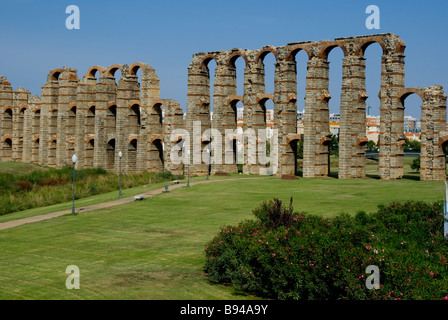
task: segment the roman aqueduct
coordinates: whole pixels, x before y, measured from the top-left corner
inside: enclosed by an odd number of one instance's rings
[[[272,100],[274,105],[274,129],[278,129],[278,153],[277,174],[288,177],[295,174],[297,140],[304,139],[303,177],[324,177],[329,175],[329,144],[331,136],[329,124],[329,68],[328,55],[333,48],[340,47],[344,53],[340,113],[339,152],[339,178],[365,178],[366,124],[365,51],[370,44],[377,43],[382,47],[380,106],[379,174],[381,179],[398,179],[403,176],[404,122],[404,99],[414,92],[423,100],[421,115],[421,180],[445,180],[445,147],[448,142],[448,133],[446,129],[446,96],[441,85],[419,88],[405,88],[405,44],[398,36],[391,34],[338,38],[332,41],[300,42],[278,47],[268,46],[258,50],[232,50],[194,54],[188,70],[188,86],[186,115],[175,100],[160,98],[159,81],[154,69],[147,64],[115,65],[107,67],[92,66],[80,80],[76,70],[68,67],[51,70],[42,89],[41,98],[19,87],[15,92],[5,77],[0,77],[0,161],[30,162],[52,167],[71,165],[71,155],[78,154],[77,167],[99,167],[118,172],[118,152],[123,151],[122,166],[124,172],[169,170],[181,174],[183,166],[170,160],[169,151],[185,142],[185,137],[171,134],[181,128],[192,135],[195,121],[201,121],[200,153],[210,147],[216,157],[224,158],[226,152],[236,152],[236,140],[214,139],[207,130],[211,128],[223,133],[228,129],[237,130],[236,104],[241,101],[244,106],[244,130],[266,128],[266,100]],[[302,49],[308,57],[306,81],[304,136],[297,134],[297,77],[295,56]],[[265,93],[265,76],[263,59],[270,52],[276,57],[274,93]],[[237,95],[235,60],[240,58],[244,59],[244,95]],[[237,172],[237,163],[216,163],[211,166],[213,172]],[[261,174],[264,165],[247,161],[246,156],[242,173]],[[203,162],[190,165],[190,174],[207,174],[209,165],[203,156]],[[207,64],[212,60],[216,61],[213,96],[210,98],[210,73]],[[120,81],[114,78],[118,69],[121,73]],[[241,142],[247,152],[247,139]],[[213,118],[210,111],[211,98],[213,103]],[[138,69],[142,74],[140,82],[137,76]],[[256,140],[263,142],[264,137],[259,135]]]

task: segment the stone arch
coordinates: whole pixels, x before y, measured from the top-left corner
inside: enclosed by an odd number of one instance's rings
[[[111,77],[115,78],[115,74],[117,70],[120,70],[122,74],[123,72],[123,66],[119,64],[115,64],[110,66],[104,71],[104,73],[107,77]]]
[[[8,135],[3,138],[2,144],[1,157],[2,161],[12,161],[13,157],[12,157],[13,141],[12,137]]]
[[[114,171],[115,169],[115,157],[116,143],[116,139],[114,138],[110,139],[109,139],[106,146],[106,170],[110,171]]]
[[[58,82],[60,76],[63,71],[62,69],[58,68],[59,69],[54,69],[49,72],[49,79],[50,81],[54,81]]]
[[[272,53],[277,61],[278,61],[278,54],[276,48],[271,46],[266,46],[260,50],[256,56],[255,61],[258,63],[263,62],[264,59],[267,54]]]
[[[131,137],[129,140],[127,150],[127,171],[130,172],[136,172],[137,170],[137,164],[138,144],[138,139],[135,137]]]
[[[99,74],[99,78],[103,76],[105,68],[102,66],[93,66],[89,68],[85,74],[84,73],[83,79],[98,79],[96,76],[97,72]]]
[[[379,44],[381,47],[383,52],[383,56],[386,52],[386,48],[383,41],[379,38],[372,38],[374,39],[368,38],[370,39],[366,39],[359,44],[358,48],[355,52],[357,55],[364,56],[365,52],[369,46],[375,43]]]
[[[138,62],[136,62],[129,66],[128,71],[129,69],[128,74],[131,76],[136,76],[139,69],[142,70],[143,74],[147,73],[148,72],[154,72],[154,70],[149,64]]]
[[[330,53],[334,48],[339,47],[342,49],[345,58],[346,55],[347,57],[347,50],[345,46],[342,42],[338,41],[332,41],[325,44],[320,51],[318,57],[322,59],[327,60]]]
[[[88,137],[85,143],[84,165],[86,167],[93,167],[94,165],[94,159],[95,141],[95,137],[93,136],[89,136],[91,137]]]
[[[245,62],[246,66],[249,64],[248,59],[245,53],[240,51],[235,51],[230,54],[227,60],[227,66],[231,67],[236,68],[236,66],[235,64],[237,59],[241,57]]]
[[[404,101],[408,96],[412,94],[416,94],[420,97],[422,101],[424,101],[424,97],[425,95],[423,90],[419,88],[405,88],[399,92],[398,96],[404,108]]]
[[[149,171],[162,171],[164,168],[164,161],[165,163],[164,155],[164,150],[163,137],[160,135],[158,135],[153,137],[150,141],[149,148]]]
[[[157,122],[161,125],[159,126],[163,126],[164,116],[164,108],[166,113],[166,111],[167,107],[166,102],[162,99],[154,102],[150,107],[151,111],[152,110],[151,114],[154,115],[156,115],[158,117]]]
[[[128,112],[129,121],[128,126],[138,128],[141,124],[141,114],[140,110],[141,106],[139,101],[131,101],[130,105],[129,106],[129,114]],[[134,133],[136,134],[139,132],[138,131]]]
[[[289,49],[288,53],[285,59],[287,61],[293,61],[295,60],[295,56],[301,51],[305,51],[308,57],[308,59],[311,59],[312,56],[310,50],[308,46],[302,44],[298,44],[296,45],[292,45]]]
[[[212,54],[207,54],[202,58],[200,63],[199,66],[203,69],[208,70],[208,65],[211,60],[214,60],[218,66],[219,62],[219,61],[216,55]]]

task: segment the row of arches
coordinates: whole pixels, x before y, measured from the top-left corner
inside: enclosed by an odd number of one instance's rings
[[[220,130],[237,127],[239,115],[243,115],[244,128],[260,129],[267,125],[267,101],[272,101],[273,129],[279,129],[280,165],[282,174],[295,173],[294,148],[289,142],[290,136],[298,133],[297,114],[301,104],[305,114],[304,121],[304,177],[325,176],[330,175],[329,145],[331,135],[335,133],[340,141],[339,175],[344,178],[365,177],[366,113],[379,115],[381,119],[381,132],[383,136],[379,168],[380,176],[387,179],[399,178],[402,170],[400,155],[404,104],[400,102],[400,90],[404,89],[404,44],[399,37],[389,34],[384,35],[337,39],[332,41],[296,43],[281,47],[265,47],[260,50],[235,50],[195,54],[189,68],[189,89],[187,107],[187,127],[190,131],[193,119],[200,119],[205,125]],[[330,132],[330,115],[332,110],[340,120],[340,129],[338,133]],[[268,57],[273,58],[272,79],[267,79],[268,71],[266,65]],[[301,52],[306,66],[299,68],[297,58]],[[372,65],[367,63],[370,51],[376,55]],[[337,68],[329,68],[333,56],[337,57]],[[369,70],[375,70],[373,80],[367,81]],[[247,168],[246,173],[257,172]],[[446,121],[446,116],[436,121]],[[203,172],[203,165],[196,169]],[[208,120],[208,112],[212,116],[212,120]],[[268,95],[272,95],[271,99],[264,99]],[[298,69],[304,70],[300,76]],[[339,71],[339,76],[335,76],[335,71]],[[414,105],[415,110],[421,106]],[[243,97],[237,100],[234,96]],[[299,91],[304,95],[299,97]]]

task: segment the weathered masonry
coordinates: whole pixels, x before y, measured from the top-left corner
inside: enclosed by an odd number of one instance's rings
[[[202,163],[190,164],[190,174],[206,174],[210,168],[205,151],[211,149],[214,157],[221,157],[222,163],[212,163],[211,172],[238,172],[236,162],[223,161],[237,158],[237,145],[242,143],[244,154],[248,155],[249,139],[213,139],[214,132],[220,132],[224,137],[226,129],[237,130],[237,102],[244,105],[244,132],[253,132],[259,146],[266,142],[266,136],[257,135],[258,130],[266,128],[266,104],[269,99],[274,103],[274,129],[278,130],[278,155],[277,174],[288,176],[296,173],[295,153],[298,139],[303,139],[297,132],[297,77],[295,55],[303,49],[308,57],[305,102],[303,177],[324,177],[329,175],[329,144],[331,136],[329,118],[329,63],[327,57],[333,48],[340,47],[344,53],[340,112],[341,116],[339,139],[339,178],[361,178],[365,176],[366,115],[365,63],[364,52],[371,43],[378,43],[382,49],[380,104],[380,145],[379,174],[382,179],[398,179],[403,176],[404,122],[404,99],[411,94],[418,94],[422,100],[422,117],[421,180],[445,180],[445,147],[448,143],[448,133],[446,129],[446,96],[441,86],[418,88],[404,88],[404,42],[393,33],[313,42],[300,42],[278,47],[268,46],[258,50],[232,50],[194,54],[188,70],[188,93],[185,119],[178,103],[171,99],[160,99],[158,78],[154,69],[147,64],[115,65],[108,67],[94,66],[79,80],[76,69],[66,68],[50,70],[40,98],[19,87],[15,92],[5,77],[0,77],[0,161],[14,161],[29,162],[55,167],[71,165],[71,155],[78,154],[78,167],[100,167],[117,172],[119,164],[118,151],[123,152],[122,167],[124,172],[169,170],[181,174],[184,165],[171,162],[170,151],[184,143],[185,136],[174,134],[176,129],[186,129],[193,141],[195,123],[200,122],[199,140]],[[269,52],[276,57],[274,92],[266,92],[263,60]],[[262,174],[266,172],[266,165],[246,156],[243,163],[243,173]],[[243,96],[236,95],[236,61],[239,57],[245,61]],[[210,75],[208,64],[212,59],[216,62],[213,96],[210,95]],[[192,142],[184,145],[193,154],[194,150]],[[118,69],[121,73],[120,81],[114,78]],[[137,74],[140,69],[142,74],[140,83]],[[209,107],[213,101],[213,118]],[[186,157],[179,151],[179,157]]]
[[[398,179],[403,176],[404,134],[404,99],[411,93],[417,93],[423,101],[422,114],[421,180],[445,180],[445,159],[444,148],[448,141],[446,129],[446,97],[441,86],[418,88],[405,88],[404,83],[405,44],[398,36],[391,34],[380,35],[338,38],[333,41],[305,42],[293,43],[279,47],[267,46],[259,50],[243,50],[239,49],[195,54],[188,70],[188,94],[186,127],[191,133],[194,120],[201,120],[204,132],[209,126],[222,132],[226,129],[236,129],[236,102],[241,101],[244,106],[244,130],[251,129],[257,130],[266,127],[266,100],[271,99],[274,104],[274,129],[278,129],[278,175],[294,175],[296,168],[295,154],[298,139],[296,115],[297,109],[297,79],[295,55],[303,49],[308,57],[305,101],[303,177],[324,177],[329,175],[329,144],[331,136],[329,124],[329,64],[327,57],[333,48],[340,47],[344,53],[340,112],[339,155],[339,178],[365,178],[366,113],[365,64],[364,52],[371,43],[378,43],[382,49],[380,105],[380,145],[379,174],[382,179]],[[265,76],[263,59],[270,52],[276,57],[274,93],[265,93]],[[244,96],[236,96],[236,59],[244,58]],[[210,97],[210,81],[208,64],[212,59],[216,62],[213,97]],[[248,164],[245,160],[243,168],[244,173],[259,174],[263,165]],[[236,172],[236,166],[231,164],[213,165],[214,171]],[[213,119],[210,124],[209,105],[213,98]],[[224,146],[235,141],[221,141],[223,153],[230,149]],[[205,168],[204,164],[195,166],[195,172],[204,172]],[[203,144],[211,143],[204,134]],[[239,141],[246,147],[246,141]],[[264,137],[258,137],[259,142]]]
[[[111,171],[118,171],[119,163],[118,151],[122,152],[122,168],[124,172],[135,172],[169,170],[175,173],[182,173],[182,166],[173,164],[165,153],[178,141],[169,141],[170,131],[172,127],[183,128],[183,113],[178,103],[171,99],[159,99],[159,80],[153,68],[146,64],[136,63],[131,65],[114,65],[107,68],[99,66],[91,67],[80,81],[75,70],[67,67],[51,70],[43,87],[41,97],[31,97],[29,92],[21,88],[14,91],[5,77],[0,77],[0,102],[1,118],[0,135],[2,144],[0,151],[1,161],[17,161],[35,163],[52,167],[72,165],[71,158],[74,153],[78,156],[77,167],[101,167]],[[114,76],[117,70],[121,70],[121,79],[117,82]],[[142,69],[141,85],[138,81],[137,72]]]

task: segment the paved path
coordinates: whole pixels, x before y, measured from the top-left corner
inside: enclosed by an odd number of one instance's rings
[[[26,218],[0,223],[0,230],[8,229],[25,224],[30,223],[41,221],[68,214],[72,213],[71,209],[65,210]],[[123,198],[116,200],[102,203],[80,207],[75,210],[78,212],[83,212],[106,208],[131,202],[135,201],[134,196]],[[194,182],[190,182],[190,186],[207,183],[225,181],[239,180],[256,179],[260,179],[259,177],[257,178],[235,178],[229,179],[211,180],[207,180]],[[164,186],[163,188],[152,190],[143,194],[145,198],[150,197],[161,194],[165,191]],[[169,185],[169,190],[185,187],[186,183],[181,184]]]

